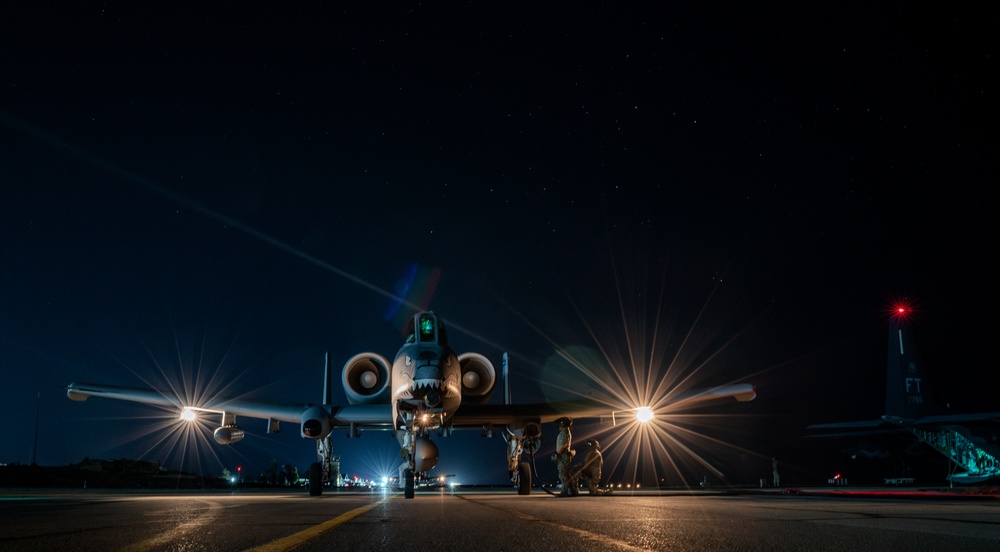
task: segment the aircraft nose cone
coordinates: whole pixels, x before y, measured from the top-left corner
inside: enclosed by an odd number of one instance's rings
[[[415,372],[414,376],[414,380],[418,382],[422,380],[426,381],[431,380],[440,382],[442,379],[442,371],[439,365],[434,364],[432,365],[427,365],[418,367]]]

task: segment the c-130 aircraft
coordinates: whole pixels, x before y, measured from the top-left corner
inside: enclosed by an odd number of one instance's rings
[[[350,437],[359,437],[361,430],[393,430],[401,447],[404,498],[414,498],[414,480],[434,468],[439,458],[438,447],[430,438],[432,431],[449,437],[453,429],[477,429],[490,436],[495,426],[503,426],[508,468],[512,484],[520,495],[531,494],[531,465],[521,459],[525,451],[533,455],[540,446],[541,424],[566,416],[577,418],[609,415],[613,409],[603,402],[584,400],[531,404],[511,404],[505,352],[503,360],[504,404],[488,404],[498,381],[493,363],[481,354],[470,352],[458,355],[449,346],[446,329],[437,315],[430,311],[421,311],[410,318],[405,340],[391,364],[383,355],[370,352],[357,354],[344,363],[341,378],[349,406],[332,405],[332,368],[327,354],[323,404],[270,402],[242,399],[213,398],[203,404],[187,405],[180,398],[152,390],[72,382],[67,388],[68,397],[79,402],[94,396],[179,408],[183,419],[192,420],[199,412],[221,414],[221,423],[214,433],[215,442],[226,446],[240,441],[245,433],[237,424],[237,415],[268,420],[268,433],[277,432],[280,422],[300,424],[301,437],[316,440],[318,460],[309,468],[309,493],[319,497],[329,479],[333,454],[331,432],[336,429],[348,429]],[[693,402],[729,398],[744,401],[753,400],[757,394],[752,384],[737,384],[684,392],[676,402]],[[649,407],[638,409],[650,413]]]

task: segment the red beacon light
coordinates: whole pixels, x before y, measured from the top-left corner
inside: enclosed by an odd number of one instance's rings
[[[912,309],[908,305],[904,303],[897,303],[893,309],[894,315],[900,317],[904,318],[908,316],[912,313]]]

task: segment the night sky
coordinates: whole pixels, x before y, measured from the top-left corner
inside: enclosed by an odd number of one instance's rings
[[[48,3],[0,7],[0,410],[4,416],[0,463],[33,459],[36,405],[41,412],[35,459],[41,465],[63,465],[91,458],[139,458],[216,474],[237,464],[258,472],[272,459],[304,468],[314,459],[314,446],[287,423],[277,437],[264,435],[265,421],[241,420],[250,435],[235,447],[207,446],[185,452],[159,442],[173,412],[117,401],[71,402],[62,388],[74,381],[213,392],[279,401],[320,402],[323,356],[329,350],[337,371],[348,357],[367,350],[392,358],[402,340],[401,323],[417,304],[444,317],[456,352],[479,351],[495,362],[510,352],[514,399],[535,402],[553,396],[545,382],[579,380],[579,393],[589,394],[597,384],[552,362],[558,350],[602,351],[628,379],[632,364],[651,367],[652,378],[697,386],[749,382],[759,386],[757,401],[708,408],[695,428],[730,444],[704,448],[706,459],[735,482],[770,474],[770,456],[782,458],[789,478],[805,483],[842,467],[838,444],[801,439],[808,424],[878,417],[883,406],[888,308],[901,299],[915,307],[914,328],[940,398],[960,411],[996,410],[997,377],[989,352],[997,276],[995,216],[998,143],[996,31],[983,12],[930,3],[762,8],[746,5],[623,7],[616,2],[572,4],[473,2],[443,7],[415,4],[376,8],[227,4],[226,9],[137,7],[123,2]],[[441,441],[441,470],[471,483],[504,480],[503,441],[472,433]],[[398,465],[395,441],[385,432],[348,440],[338,431],[333,444],[350,474]],[[554,432],[549,427],[540,468],[550,472]],[[701,480],[699,468],[679,460],[684,481]],[[599,429],[580,423],[577,440]]]

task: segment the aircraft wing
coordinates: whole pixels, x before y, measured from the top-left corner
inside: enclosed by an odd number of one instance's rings
[[[913,422],[916,425],[928,425],[951,424],[973,422],[991,422],[1000,423],[1000,412],[995,412],[991,413],[955,414],[928,416],[918,419]]]
[[[175,408],[179,411],[187,407],[202,411],[221,412],[231,415],[262,419],[270,419],[292,423],[301,423],[306,412],[315,405],[307,403],[284,403],[253,400],[238,398],[212,398],[195,404],[186,402],[177,397],[155,390],[86,383],[72,383],[67,388],[67,394],[70,399],[81,402],[91,397],[101,397]],[[350,427],[352,424],[361,429],[373,429],[392,428],[391,410],[388,404],[332,406],[333,427]]]
[[[869,420],[849,422],[844,422],[820,424],[816,424],[807,426],[807,429],[862,429],[878,427],[887,423],[885,419],[877,419],[873,420]]]
[[[584,418],[605,416],[629,410],[610,403],[593,399],[574,400],[532,404],[478,405],[462,405],[452,419],[452,427],[481,427],[488,424],[501,425],[518,424],[529,421],[543,423],[555,421],[564,416],[572,418]],[[693,389],[674,396],[663,409],[668,411],[683,408],[687,408],[718,400],[731,399],[743,402],[753,400],[756,396],[755,386],[749,384],[736,384],[704,389]]]
[[[666,408],[672,410],[693,407],[709,402],[726,399],[733,399],[739,402],[751,401],[756,398],[756,388],[751,384],[732,384],[709,388],[699,389],[690,389],[668,397]]]
[[[867,430],[884,426],[895,428],[936,426],[941,425],[966,423],[971,422],[991,422],[1000,423],[1000,412],[992,413],[954,414],[926,416],[916,419],[903,419],[892,417],[884,417],[880,419],[848,422],[817,424],[809,425],[806,429],[833,429],[856,430]],[[858,433],[841,433],[843,434],[815,435],[815,437],[849,435]]]
[[[228,415],[274,420],[292,423],[301,423],[305,414],[316,405],[307,403],[281,403],[238,398],[214,397],[196,404],[189,403],[176,396],[156,390],[87,383],[72,383],[67,388],[67,395],[72,400],[83,401],[91,397],[100,397],[175,408],[180,411],[185,408],[213,412],[224,412]],[[452,419],[452,426],[459,428],[481,427],[488,424],[503,425],[533,421],[541,423],[554,421],[563,416],[575,418],[598,417],[624,410],[608,403],[590,399],[546,403],[497,405],[462,405]],[[391,405],[387,404],[370,404],[366,405],[327,406],[332,416],[332,428],[353,427],[357,429],[393,429]],[[720,399],[751,400],[756,396],[755,388],[749,384],[737,384],[706,389],[690,390],[673,397],[667,408],[685,408]]]
[[[456,412],[452,420],[452,426],[458,428],[481,427],[487,425],[505,425],[522,424],[526,422],[536,422],[541,423],[552,422],[564,416],[575,418],[597,417],[611,413],[614,408],[602,402],[596,401],[581,400],[549,403],[502,405],[463,405]]]
[[[895,426],[882,429],[870,429],[868,430],[860,429],[838,432],[817,434],[815,435],[806,435],[805,437],[810,439],[823,438],[843,438],[847,437],[852,438],[884,436],[898,435],[903,434],[910,435],[908,431],[904,428],[899,426]]]

